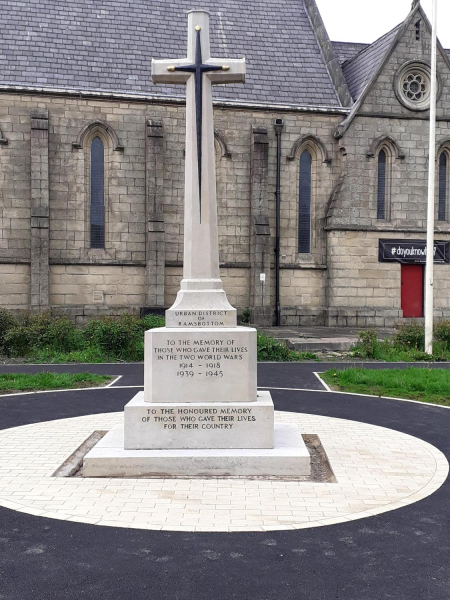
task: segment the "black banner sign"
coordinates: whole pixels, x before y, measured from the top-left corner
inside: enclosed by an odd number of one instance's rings
[[[427,253],[425,240],[397,240],[379,239],[379,262],[395,262],[405,264],[425,264]],[[450,264],[450,242],[435,240],[434,247],[434,264]]]

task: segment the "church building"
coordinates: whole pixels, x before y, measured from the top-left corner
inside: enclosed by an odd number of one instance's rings
[[[221,275],[230,302],[248,319],[260,325],[392,326],[423,315],[429,130],[431,24],[417,0],[403,22],[371,45],[330,41],[315,0],[203,0],[198,6],[187,0],[73,0],[8,1],[1,11],[0,64],[0,305],[15,310],[51,311],[81,322],[93,316],[162,311],[173,303],[182,276],[185,112],[184,86],[155,86],[151,80],[151,59],[184,58],[187,46],[187,12],[194,7],[211,11],[211,56],[229,58],[247,57],[247,83],[213,87]],[[450,52],[438,45],[438,70],[435,280],[435,317],[450,318]]]

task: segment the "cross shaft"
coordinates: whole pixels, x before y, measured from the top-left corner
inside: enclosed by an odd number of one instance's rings
[[[184,255],[183,280],[188,287],[195,286],[194,280],[220,282],[219,271],[217,209],[212,94],[212,85],[243,82],[245,78],[245,59],[218,59],[210,57],[209,24],[209,14],[205,11],[190,11],[188,22],[188,49],[186,58],[167,60],[152,60],[152,76],[154,83],[165,83],[171,85],[186,85],[186,146],[185,179],[184,240]],[[217,285],[212,283],[206,287],[212,289]]]

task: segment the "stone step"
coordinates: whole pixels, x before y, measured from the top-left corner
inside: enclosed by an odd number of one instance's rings
[[[357,342],[357,338],[322,338],[316,339],[306,338],[292,338],[280,340],[280,341],[284,341],[289,349],[299,352],[307,352],[336,351],[348,351],[352,349]]]

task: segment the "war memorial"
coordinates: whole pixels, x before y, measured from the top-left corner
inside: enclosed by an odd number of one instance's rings
[[[0,388],[0,600],[449,600],[450,403],[443,393],[449,362],[398,363],[362,358],[358,350],[330,359],[300,355],[261,332],[279,316],[284,325],[387,326],[423,311],[424,197],[426,154],[430,24],[420,2],[414,1],[406,21],[372,44],[330,43],[315,0],[207,1],[195,11],[183,0],[77,0],[9,1],[0,15],[0,298],[13,311],[32,307],[38,318],[48,309],[66,316],[62,336],[92,334],[90,318],[103,315],[118,340],[117,314],[130,326],[140,360],[80,349],[51,364],[1,353],[8,338],[52,334],[51,321],[43,334],[29,315],[4,332],[5,311],[0,311],[0,384],[22,377],[22,387]],[[439,45],[437,233],[436,249],[436,316],[448,315],[450,156],[450,58]],[[340,386],[338,376],[350,371],[393,379],[399,394]],[[439,396],[416,396],[404,374],[429,382],[439,375]],[[263,336],[283,350],[280,357],[260,358]],[[368,331],[365,339],[377,348],[394,348]],[[47,382],[58,375],[65,380],[60,388]],[[135,318],[140,311],[154,311],[146,320]],[[47,381],[30,389],[29,377]]]
[[[165,475],[176,476],[304,476],[310,474],[310,457],[300,432],[295,425],[274,425],[274,406],[269,390],[257,392],[257,356],[256,329],[237,326],[237,312],[228,302],[219,273],[217,210],[212,99],[212,85],[245,82],[245,61],[210,58],[209,13],[205,11],[190,11],[188,21],[188,50],[186,59],[152,61],[153,80],[157,83],[186,85],[186,152],[183,280],[174,305],[166,313],[166,327],[149,331],[145,335],[145,388],[125,407],[124,425],[117,425],[84,458],[83,475],[109,477]]]

